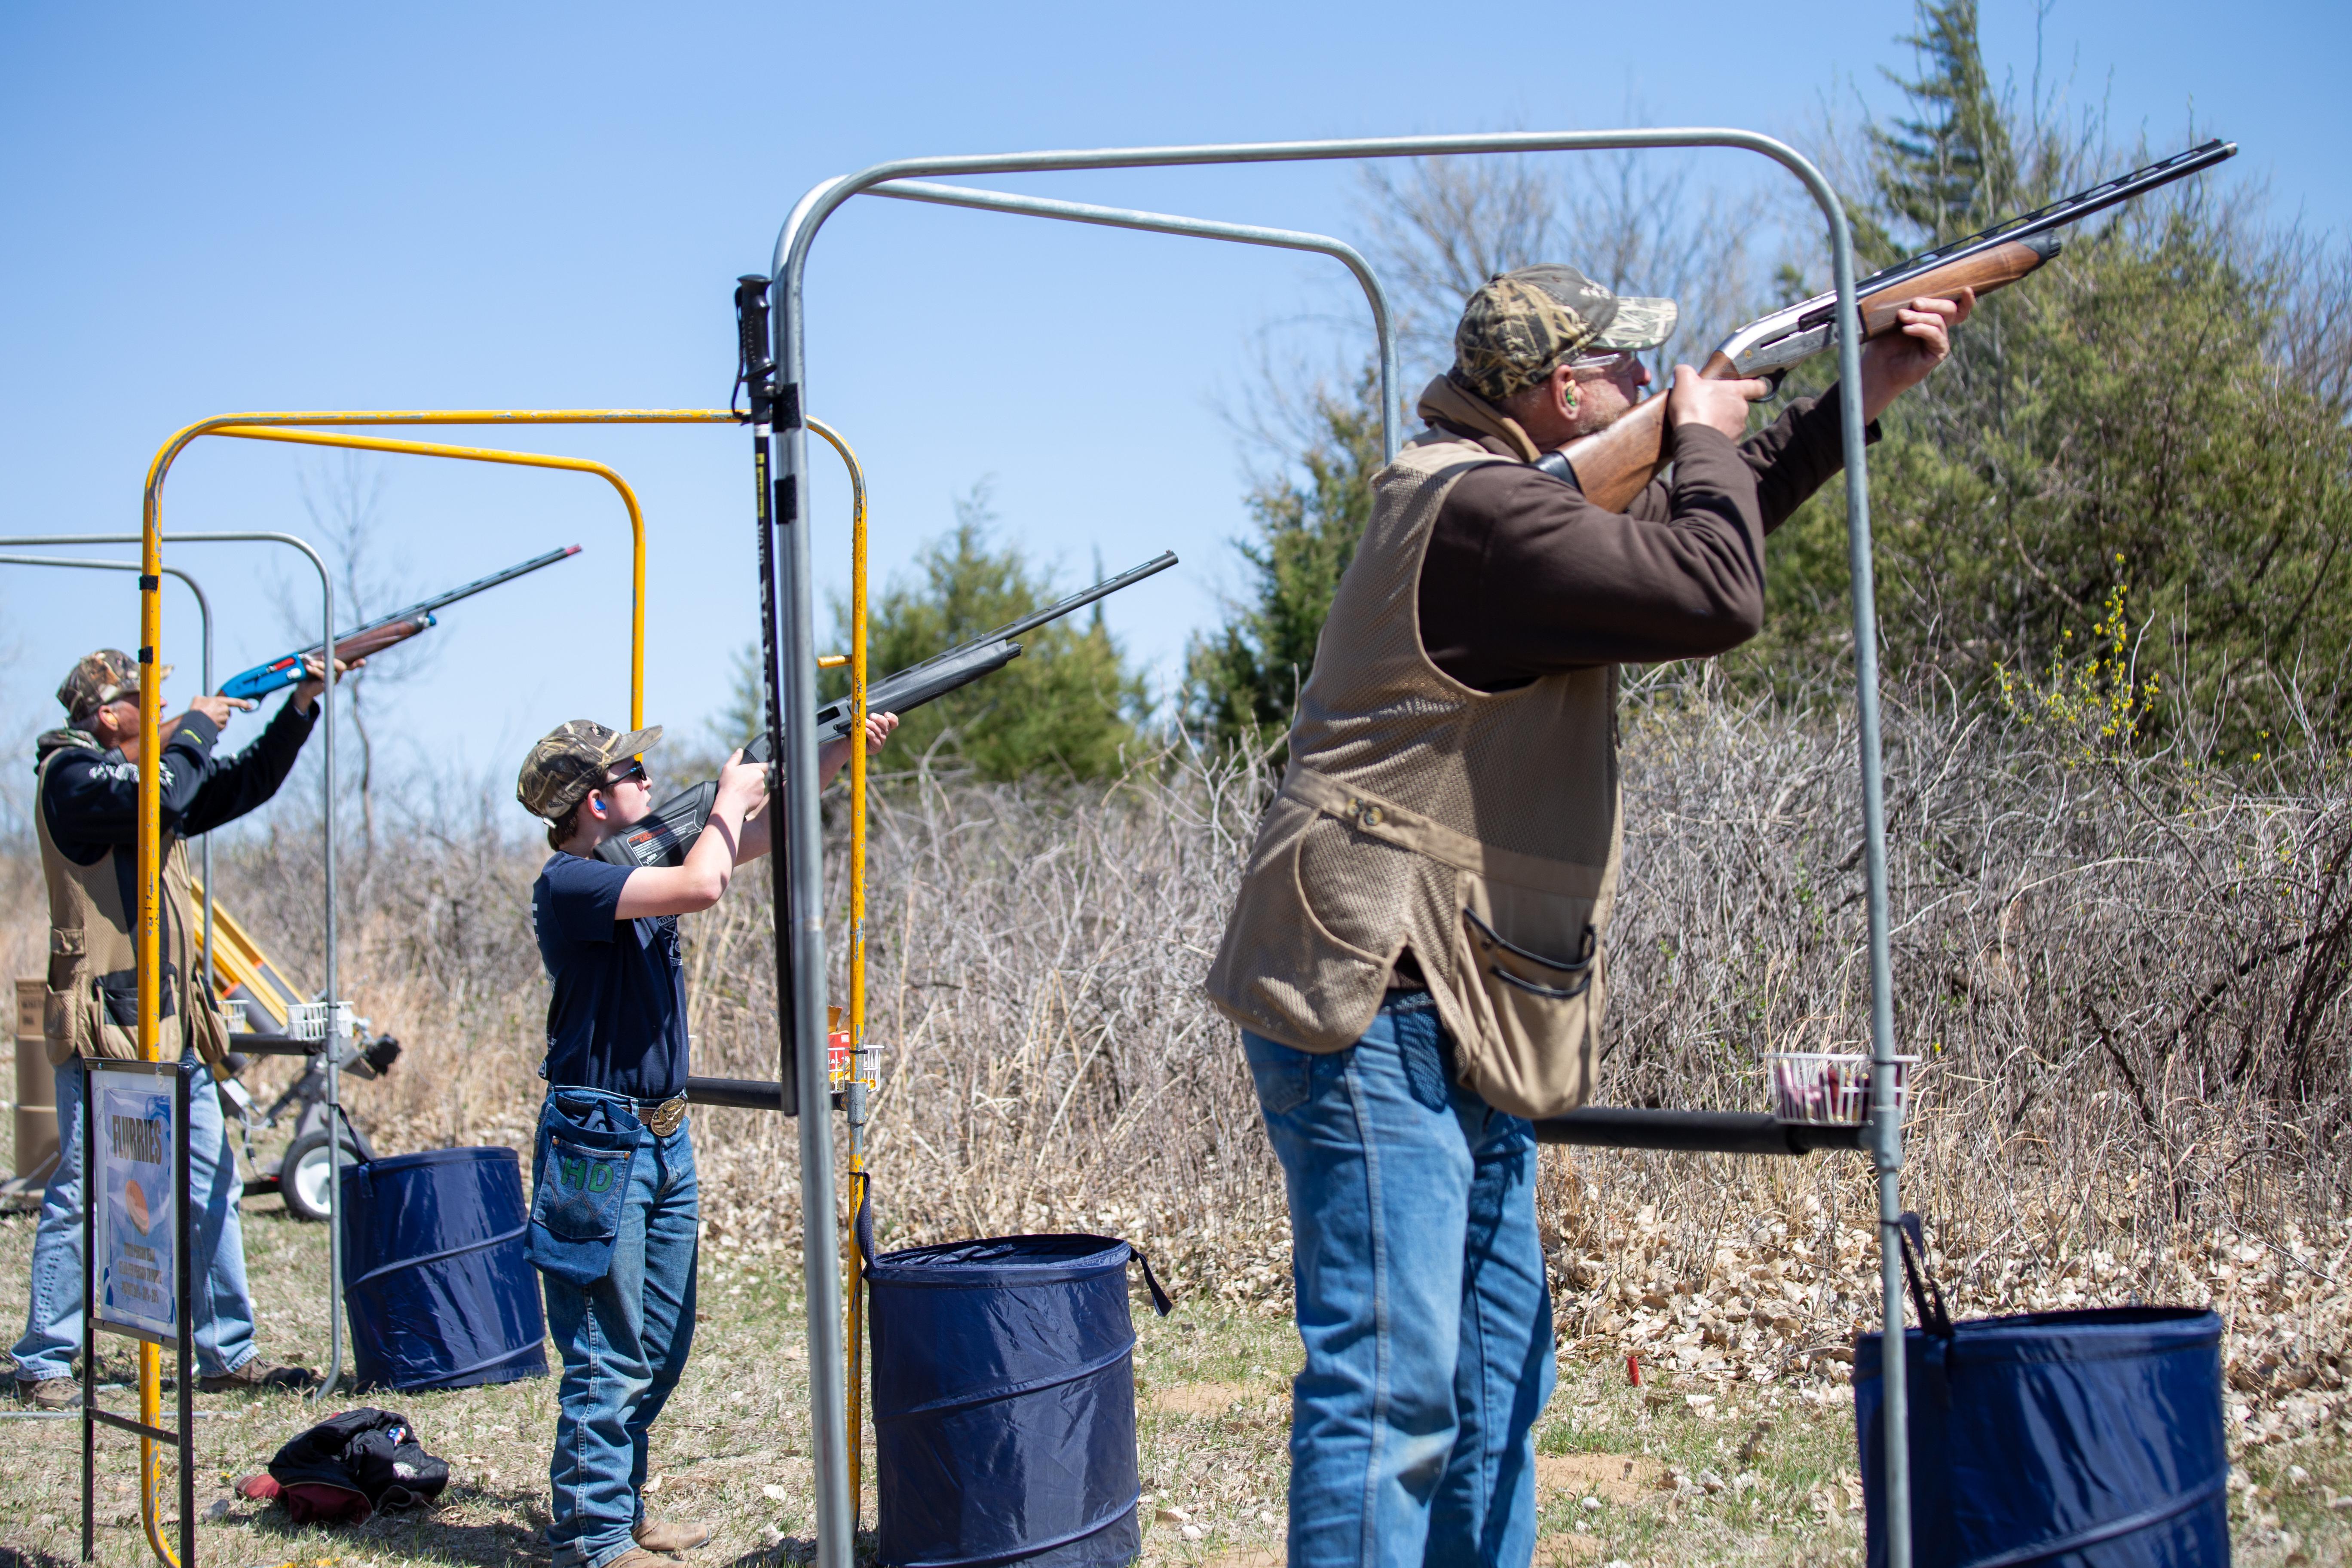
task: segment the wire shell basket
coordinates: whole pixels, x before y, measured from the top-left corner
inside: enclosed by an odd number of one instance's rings
[[[1769,1052],[1766,1057],[1773,1118],[1783,1122],[1814,1125],[1852,1126],[1868,1120],[1873,1096],[1873,1062],[1868,1055],[1822,1052]],[[1916,1055],[1895,1058],[1895,1094],[1898,1106],[1906,1105],[1908,1070],[1920,1060]]]
[[[292,1038],[307,1042],[324,1041],[331,1034],[336,1037],[347,1037],[353,1032],[353,1004],[346,1002],[296,1003],[289,1006],[288,1034]]]

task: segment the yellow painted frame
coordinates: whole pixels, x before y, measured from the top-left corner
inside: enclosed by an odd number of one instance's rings
[[[477,426],[739,425],[744,417],[730,409],[471,410],[252,412],[220,416],[186,426],[173,434],[152,458],[142,494],[141,663],[155,665],[161,658],[162,492],[171,468],[184,447],[205,435],[518,465],[595,474],[614,487],[628,511],[633,535],[630,725],[643,724],[646,544],[642,510],[633,489],[614,469],[591,459],[336,433],[308,427]],[[852,1072],[856,1072],[865,1036],[865,868],[866,832],[866,753],[863,743],[867,683],[866,492],[861,466],[844,438],[823,423],[810,418],[806,426],[834,446],[847,468],[853,491],[851,1007]],[[151,763],[160,749],[161,683],[142,679],[141,689],[142,760],[138,809],[139,903],[136,946],[140,1053],[146,1060],[160,1060],[158,950],[160,890],[160,774]],[[141,1448],[142,1521],[151,1548],[166,1568],[179,1568],[176,1555],[160,1533],[155,1445],[142,1436]],[[160,1419],[160,1352],[143,1342],[140,1348],[141,1421],[153,1426]],[[849,1396],[853,1426],[858,1424],[859,1298],[852,1294]],[[862,1160],[853,1156],[852,1172],[863,1183]]]
[[[636,540],[633,565],[632,728],[642,713],[644,560],[642,517],[634,494],[614,471],[588,461],[347,436],[335,438],[301,426],[553,426],[646,424],[732,425],[742,422],[733,410],[590,410],[256,411],[222,416],[187,425],[169,437],[151,460],[142,495],[140,663],[146,668],[161,663],[162,494],[164,482],[177,456],[195,439],[209,435],[352,447],[596,472],[621,489]],[[145,1060],[160,1060],[158,955],[161,855],[160,682],[142,679],[140,698],[142,755],[138,807],[139,910],[135,934],[140,1055]],[[160,1532],[155,1444],[141,1436],[142,1520],[150,1546],[165,1568],[179,1568],[177,1556]],[[143,1341],[139,1348],[141,1421],[152,1426],[160,1423],[160,1352]]]
[[[508,464],[595,474],[614,487],[627,510],[633,532],[630,725],[643,724],[646,546],[642,510],[633,489],[614,469],[591,459],[336,433],[309,427],[470,426],[740,425],[745,417],[730,409],[268,411],[225,415],[190,424],[173,434],[152,458],[142,493],[140,661],[152,667],[161,659],[162,493],[171,468],[185,447],[205,435]],[[846,441],[823,423],[810,418],[806,426],[834,446],[848,468],[853,492],[852,752],[851,1008],[852,1072],[864,1043],[865,856],[866,831],[866,757],[863,742],[866,693],[866,499],[862,469]],[[160,1060],[159,942],[161,780],[152,762],[160,749],[161,683],[142,679],[136,951],[140,1056]],[[141,1444],[142,1521],[151,1548],[166,1568],[178,1568],[178,1558],[160,1534],[155,1445],[143,1436]],[[160,1352],[143,1342],[140,1348],[141,1421],[153,1426],[160,1419]],[[856,1335],[852,1334],[852,1424],[857,1421]],[[851,1170],[863,1181],[862,1164],[854,1160]]]
[[[309,430],[228,425],[209,433],[216,436],[521,466],[593,474],[605,479],[616,490],[627,512],[633,534],[630,729],[643,726],[646,537],[642,510],[633,489],[615,469],[593,459]]]
[[[847,468],[852,492],[851,742],[848,767],[851,796],[848,963],[850,1047],[846,1078],[872,1084],[866,1075],[866,873],[868,762],[865,738],[867,711],[867,500],[862,466],[841,435],[811,417],[806,426],[835,447]],[[845,1417],[849,1436],[848,1476],[854,1519],[861,1494],[863,1342],[862,1254],[853,1237],[849,1247],[845,1297]],[[849,1210],[852,1227],[865,1200],[866,1180],[862,1121],[851,1124],[848,1141]]]

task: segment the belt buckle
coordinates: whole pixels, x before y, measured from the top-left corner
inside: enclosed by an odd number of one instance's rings
[[[674,1133],[684,1121],[688,1108],[687,1096],[681,1093],[658,1105],[642,1118],[643,1124],[658,1136],[667,1137]]]

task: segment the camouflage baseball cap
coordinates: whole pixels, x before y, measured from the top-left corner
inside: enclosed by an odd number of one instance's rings
[[[551,822],[560,819],[593,789],[602,784],[608,770],[619,760],[642,754],[657,743],[663,732],[660,725],[622,733],[588,720],[575,720],[558,726],[534,744],[518,776],[517,800],[535,816]]]
[[[92,652],[77,662],[56,693],[58,700],[67,709],[70,720],[79,724],[91,717],[105,704],[123,698],[138,696],[142,689],[141,668],[131,656],[121,650],[109,648]],[[173,667],[163,666],[155,675],[159,681],[169,677]]]
[[[1456,363],[1451,374],[1456,384],[1493,403],[1502,402],[1546,376],[1562,359],[1583,353],[1649,349],[1662,343],[1673,331],[1678,310],[1673,300],[1618,297],[1572,267],[1544,263],[1494,276],[1466,303],[1455,333]]]

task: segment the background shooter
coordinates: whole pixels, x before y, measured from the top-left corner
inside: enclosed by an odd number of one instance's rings
[[[43,1031],[54,1075],[61,1152],[44,1194],[32,1256],[26,1327],[14,1352],[18,1397],[45,1410],[79,1405],[71,1368],[82,1340],[80,1058],[133,1059],[138,1055],[135,943],[141,679],[138,663],[121,650],[102,649],[79,660],[57,692],[68,723],[37,737],[36,829],[49,904],[50,939]],[[269,801],[285,779],[317,720],[323,662],[310,655],[302,679],[259,738],[234,759],[215,757],[214,748],[229,718],[255,702],[202,694],[161,728],[163,852],[159,1043],[166,1056],[194,1054],[215,1068],[226,1053],[227,1031],[196,952],[185,839],[234,821]],[[256,1348],[239,1205],[244,1192],[217,1095],[207,1079],[190,1099],[190,1190],[195,1257],[205,1262],[195,1293],[194,1340],[205,1393],[244,1387],[307,1387],[316,1379],[308,1369],[266,1362]]]

